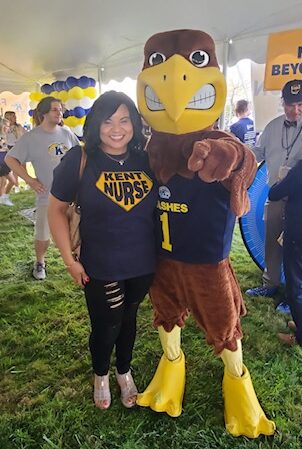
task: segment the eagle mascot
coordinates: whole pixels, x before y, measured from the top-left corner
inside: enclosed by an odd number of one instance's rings
[[[150,293],[154,314],[154,324],[158,329],[163,350],[163,354],[153,379],[145,391],[138,396],[138,404],[175,417],[181,415],[185,381],[185,356],[181,349],[180,336],[188,311],[192,314],[198,325],[205,332],[207,342],[221,358],[225,366],[223,384],[225,426],[228,432],[235,436],[243,435],[255,439],[259,434],[272,435],[276,425],[266,417],[257,399],[247,367],[243,364],[241,343],[242,335],[240,317],[245,311],[240,289],[229,259],[232,237],[236,218],[247,212],[249,208],[247,189],[253,180],[257,168],[254,156],[248,148],[228,133],[213,129],[214,125],[224,108],[226,96],[226,84],[217,62],[214,43],[211,37],[204,32],[195,30],[176,30],[156,34],[147,41],[144,51],[145,61],[137,83],[138,103],[141,114],[152,129],[152,135],[147,148],[151,166],[159,183],[159,198],[157,203],[159,246],[159,258],[155,278]]]

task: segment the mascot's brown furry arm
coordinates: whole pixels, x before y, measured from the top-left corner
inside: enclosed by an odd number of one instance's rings
[[[189,310],[205,333],[207,341],[224,362],[225,368],[223,383],[226,428],[234,436],[245,435],[253,439],[260,434],[273,435],[275,424],[267,419],[257,399],[249,373],[242,360],[240,315],[244,314],[245,310],[239,286],[229,260],[229,255],[235,219],[248,211],[249,205],[247,190],[253,179],[256,171],[256,161],[250,150],[227,133],[213,130],[213,125],[224,108],[226,93],[225,80],[219,69],[213,39],[204,32],[192,30],[175,30],[154,35],[146,42],[144,67],[138,79],[138,104],[143,117],[153,130],[148,149],[151,165],[160,184],[157,208],[158,216],[158,234],[161,238],[160,253],[156,275],[150,294],[154,311],[154,323],[158,328],[164,353],[151,383],[138,399],[138,404],[175,417],[181,414],[185,380],[185,358],[180,346],[180,331]]]

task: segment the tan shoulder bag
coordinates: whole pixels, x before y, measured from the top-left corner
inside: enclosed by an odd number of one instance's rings
[[[79,257],[80,252],[81,240],[79,227],[81,218],[81,214],[80,207],[78,204],[78,191],[74,200],[68,207],[66,214],[68,220],[71,249],[73,254],[76,259]],[[81,180],[86,164],[87,159],[87,155],[84,147],[81,147],[82,154],[81,155],[81,159],[79,173],[79,181]]]

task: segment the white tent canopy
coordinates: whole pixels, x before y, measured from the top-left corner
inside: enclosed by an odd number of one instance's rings
[[[6,90],[18,93],[37,89],[39,84],[65,78],[70,75],[88,75],[107,83],[111,79],[121,80],[128,76],[135,78],[139,72],[143,61],[143,47],[145,42],[153,33],[180,28],[200,29],[209,33],[216,42],[219,61],[233,65],[242,58],[249,58],[262,64],[265,60],[267,37],[270,32],[282,31],[295,28],[302,28],[302,0],[227,0],[188,0],[184,2],[180,0],[92,0],[0,0],[1,10],[0,45],[0,92]],[[229,51],[224,51],[228,45]]]

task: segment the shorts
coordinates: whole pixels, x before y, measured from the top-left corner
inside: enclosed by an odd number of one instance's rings
[[[242,338],[242,332],[240,322],[240,316],[246,313],[239,285],[228,258],[214,264],[192,264],[161,258],[156,269],[155,278],[150,290],[150,296],[154,311],[154,323],[155,327],[162,325],[167,332],[171,331],[176,324],[182,328],[189,311],[192,314],[199,327],[204,330],[208,344],[214,346],[216,354],[220,354],[225,348],[235,352],[237,348],[237,340]]]
[[[50,232],[48,222],[47,211],[48,213],[48,205],[43,205],[39,206],[39,204],[36,209],[36,214],[35,229],[34,236],[36,240],[42,241],[46,241],[50,239]]]
[[[10,169],[5,162],[4,162],[0,164],[0,177],[3,177],[8,175],[11,171]]]

